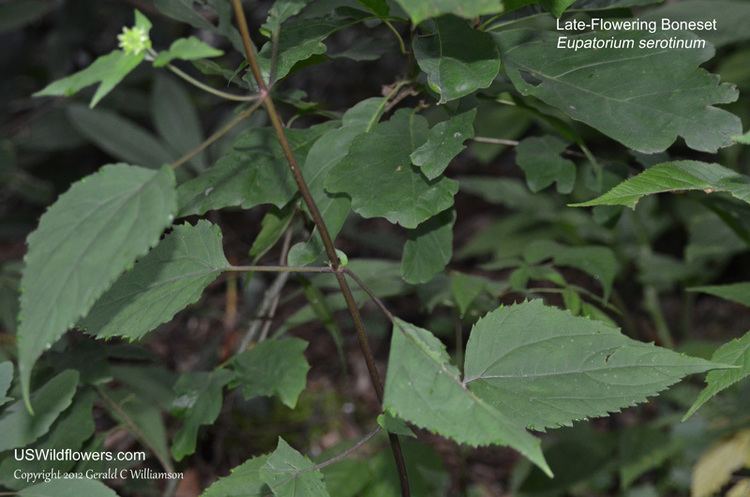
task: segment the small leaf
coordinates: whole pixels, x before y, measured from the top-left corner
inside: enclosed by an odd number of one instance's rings
[[[417,437],[404,421],[398,418],[394,417],[388,413],[378,415],[377,424],[387,432],[393,434],[415,438]]]
[[[261,30],[268,36],[278,31],[283,23],[288,19],[298,14],[307,4],[309,0],[276,0],[268,11],[268,16],[266,22],[262,25]]]
[[[62,79],[55,81],[32,96],[72,96],[85,87],[99,83],[97,90],[89,104],[92,108],[118,84],[124,77],[138,66],[144,60],[145,54],[127,54],[119,50],[115,50],[110,53],[100,57],[84,70]]]
[[[620,43],[633,40],[634,46],[603,50],[585,49],[578,50],[557,48],[562,36],[548,31],[529,41],[523,30],[511,30],[495,35],[501,47],[504,67],[514,86],[524,95],[538,98],[578,121],[584,122],[628,147],[644,153],[662,152],[671,146],[680,135],[690,148],[711,153],[732,144],[732,138],[742,132],[740,118],[713,105],[730,103],[738,99],[738,91],[733,85],[720,83],[719,77],[709,73],[699,66],[715,55],[712,47],[666,50],[659,47],[643,48],[639,44],[663,41],[663,33],[621,31],[612,33],[593,32],[567,38],[571,42],[590,42],[596,37]],[[694,42],[699,40],[694,33],[674,32],[670,40]]]
[[[474,137],[473,123],[476,116],[476,108],[434,125],[430,130],[427,141],[410,155],[413,164],[419,167],[428,179],[432,180],[441,175],[456,156],[466,148],[463,142]]]
[[[99,481],[90,479],[53,479],[53,480],[26,488],[17,493],[18,497],[79,497],[83,496],[90,497],[118,497],[116,492]]]
[[[261,228],[250,249],[249,254],[256,262],[272,247],[277,243],[289,226],[296,211],[296,204],[293,202],[281,209],[272,206],[264,216],[261,221]]]
[[[7,407],[0,418],[0,431],[3,435],[0,439],[0,452],[29,445],[48,432],[50,428],[59,415],[69,407],[75,394],[78,385],[79,377],[78,372],[71,370],[66,370],[50,380],[32,394],[30,400],[30,404],[37,414],[31,415],[20,400]]]
[[[113,112],[102,110],[93,110],[80,105],[70,105],[67,110],[67,114],[75,129],[100,148],[117,159],[147,167],[157,168],[172,161],[174,155],[157,139],[149,132],[131,121],[121,117]]]
[[[448,16],[439,18],[434,21],[434,30],[431,34],[414,37],[413,48],[418,65],[427,74],[429,86],[440,95],[440,104],[471,94],[478,89],[487,88],[498,74],[500,67],[500,58],[497,47],[490,35],[472,28],[463,20]]]
[[[742,380],[750,375],[750,331],[742,337],[731,341],[718,348],[710,359],[714,362],[731,365],[739,366],[735,369],[718,370],[709,372],[706,377],[707,386],[703,389],[694,403],[683,417],[683,421],[691,416],[709,400],[722,391]]]
[[[281,30],[276,48],[276,55],[275,80],[283,79],[290,73],[296,64],[307,60],[314,56],[325,54],[327,48],[323,41],[334,33],[356,23],[357,19],[349,19],[330,15],[321,17],[309,18],[311,17],[292,19],[285,23]],[[272,42],[267,42],[259,52],[258,57],[264,79],[268,80],[271,72],[272,58],[274,51]]]
[[[187,455],[194,453],[199,429],[201,425],[212,424],[220,413],[223,401],[223,388],[232,378],[232,373],[224,369],[218,369],[212,372],[206,372],[190,373],[182,375],[175,386],[176,399],[172,402],[176,410],[184,413],[183,425],[173,436],[172,453],[176,461],[180,461]]]
[[[420,224],[416,229],[409,231],[409,237],[404,246],[401,264],[401,273],[405,281],[414,284],[426,283],[445,268],[452,258],[453,228],[456,218],[455,210],[449,209]]]
[[[151,451],[160,462],[163,467],[170,467],[170,452],[168,448],[166,430],[159,406],[129,392],[124,390],[118,390],[104,393],[107,402],[105,404],[113,418],[117,420],[145,446]]]
[[[557,192],[565,194],[570,193],[574,187],[576,175],[576,166],[572,161],[563,158],[559,155],[568,147],[567,143],[553,136],[527,138],[520,142],[516,150],[516,159],[519,166],[524,172],[529,189],[536,193],[546,188],[552,184],[557,182]]]
[[[693,468],[691,488],[691,497],[710,497],[714,495],[731,480],[733,473],[746,465],[750,448],[750,430],[744,430],[737,433],[731,438],[716,445],[702,455]]]
[[[750,131],[748,131],[748,132],[742,135],[736,136],[734,138],[735,142],[737,143],[746,145],[750,145]]]
[[[457,182],[443,177],[429,182],[416,167],[411,164],[410,153],[426,141],[427,135],[427,123],[424,117],[417,115],[411,109],[399,109],[389,121],[376,125],[372,131],[355,138],[346,157],[333,167],[325,183],[327,191],[333,193],[345,193],[351,197],[353,210],[365,218],[384,217],[390,221],[412,229],[431,217],[449,208],[453,203],[453,197],[459,188]]]
[[[170,321],[176,313],[199,299],[204,289],[217,278],[221,271],[225,270],[230,266],[223,253],[221,233],[218,227],[202,219],[194,226],[187,224],[179,225],[129,271],[123,274],[96,303],[84,319],[80,321],[79,326],[100,338],[119,336],[134,340],[138,339],[161,324]]]
[[[192,36],[187,38],[181,38],[173,42],[168,50],[159,52],[153,63],[154,67],[163,67],[175,59],[184,60],[192,60],[222,56],[224,52],[209,45]]]
[[[540,300],[500,308],[488,314],[474,325],[466,349],[465,383],[469,389],[517,422],[534,429],[540,429],[570,425],[573,421],[602,416],[642,402],[690,374],[699,373],[725,366],[630,339],[614,328],[603,323],[573,316],[567,312],[543,305]]]
[[[493,444],[509,446],[519,451],[551,476],[551,472],[544,459],[539,440],[525,431],[522,424],[510,419],[464,386],[457,368],[450,364],[444,345],[430,332],[400,320],[396,318],[393,331],[383,406],[386,411],[417,426],[472,446],[481,446]]]
[[[265,464],[261,467],[259,472],[262,479],[271,489],[276,497],[330,497],[323,480],[323,475],[310,460],[288,445],[283,439],[279,438],[276,450],[268,456]]]
[[[710,294],[745,306],[750,307],[750,282],[741,282],[732,284],[696,287],[689,288],[688,291]]]
[[[444,14],[452,14],[470,19],[482,15],[502,12],[504,8],[501,1],[495,0],[396,0],[399,5],[406,11],[415,25],[426,19],[440,16]]]
[[[306,377],[310,367],[304,355],[304,351],[307,347],[307,342],[297,338],[283,338],[263,341],[253,348],[238,355],[232,360],[232,365],[237,375],[237,382],[242,388],[244,397],[248,399],[258,396],[266,396],[277,395],[285,405],[291,408],[295,407],[299,396],[306,386]]]
[[[541,0],[542,5],[550,11],[554,15],[559,18],[565,11],[569,7],[577,0]]]
[[[229,475],[218,479],[204,491],[201,497],[268,497],[272,493],[260,476],[260,471],[264,466],[268,459],[269,455],[262,455],[249,459],[242,464],[232,469]]]
[[[106,165],[96,173],[77,182],[53,204],[41,218],[38,227],[27,239],[28,248],[23,272],[18,334],[19,370],[24,397],[28,398],[31,370],[38,357],[93,307],[95,302],[122,272],[133,264],[136,259],[157,243],[162,232],[172,222],[176,209],[175,178],[171,169],[151,170],[125,164]]]
[[[450,273],[450,284],[452,297],[458,307],[459,315],[463,318],[473,303],[486,289],[489,281],[485,278],[464,273],[454,271]]]
[[[607,247],[591,245],[577,246],[567,246],[548,240],[539,240],[527,246],[524,252],[524,259],[531,264],[537,264],[547,259],[552,259],[557,266],[572,267],[580,270],[588,274],[600,282],[604,291],[604,298],[608,299],[612,289],[614,281],[620,267],[617,259],[613,251]]]
[[[639,200],[645,196],[659,193],[685,191],[702,190],[708,193],[715,192],[726,192],[738,199],[750,203],[750,177],[738,173],[732,170],[717,164],[694,161],[674,161],[653,166],[636,176],[626,180],[599,197],[589,201],[571,205],[575,207],[584,207],[602,205],[623,205],[634,209]]]

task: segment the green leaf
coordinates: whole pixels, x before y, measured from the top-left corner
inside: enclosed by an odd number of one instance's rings
[[[326,132],[311,147],[303,167],[304,175],[313,198],[324,220],[330,234],[335,240],[351,210],[351,202],[347,196],[340,194],[332,194],[325,191],[324,185],[333,167],[346,157],[353,141],[357,136],[370,131],[378,122],[385,108],[386,99],[381,97],[373,97],[357,103],[344,114],[341,127]],[[308,256],[298,259],[297,263],[308,264],[325,254],[323,244],[316,227],[310,240],[300,249]]]
[[[396,0],[399,5],[406,11],[415,25],[426,19],[440,16],[444,14],[452,14],[470,19],[482,15],[502,12],[504,8],[500,0]]]
[[[97,302],[82,321],[78,325],[99,338],[125,337],[131,340],[137,340],[158,326],[171,320],[176,313],[199,300],[205,288],[216,279],[221,272],[230,266],[223,253],[221,233],[219,227],[201,219],[195,226],[188,224],[179,225],[129,271],[123,274]]]
[[[431,34],[414,37],[413,48],[418,65],[427,74],[429,86],[440,95],[440,104],[468,95],[479,89],[487,88],[498,74],[501,65],[498,49],[490,34],[471,28],[466,21],[453,17],[442,17],[434,21],[434,30]]]
[[[746,145],[750,145],[750,131],[749,131],[743,135],[741,135],[734,137],[735,142],[738,143]]]
[[[252,128],[239,135],[233,144],[231,151],[216,162],[213,166],[197,177],[180,185],[178,189],[180,216],[199,215],[211,210],[237,206],[248,209],[261,204],[271,204],[282,209],[296,193],[296,185],[273,131],[269,128]],[[302,163],[310,148],[317,138],[329,128],[331,124],[325,124],[303,129],[286,129],[287,137],[298,162]]]
[[[706,378],[707,386],[703,389],[694,403],[683,417],[683,421],[691,416],[709,400],[722,391],[750,375],[750,331],[742,337],[731,341],[718,348],[711,358],[713,362],[737,366],[739,367],[735,369],[718,370],[709,372]]]
[[[105,397],[106,405],[113,417],[117,420],[145,446],[155,455],[163,467],[170,467],[170,452],[168,448],[166,430],[159,406],[136,395],[132,392],[118,390],[107,393],[101,392]]]
[[[281,209],[272,206],[264,216],[261,221],[261,228],[250,249],[249,254],[256,262],[272,247],[277,243],[289,226],[294,216],[297,204],[293,202]]]
[[[278,31],[283,23],[290,18],[298,14],[307,4],[309,0],[276,0],[268,11],[268,16],[266,22],[261,26],[261,31],[268,36]]]
[[[557,184],[557,192],[565,194],[571,193],[575,184],[576,174],[576,166],[572,161],[563,158],[559,155],[567,148],[568,144],[562,140],[552,136],[526,138],[521,141],[516,149],[516,160],[519,166],[524,172],[529,189],[535,193],[540,191],[555,183]]]
[[[71,105],[67,110],[68,117],[76,130],[100,148],[117,159],[147,167],[157,168],[172,161],[173,155],[166,147],[149,132],[131,121],[121,117],[113,112],[101,110],[93,110],[80,105]]]
[[[542,5],[550,11],[554,15],[559,18],[565,11],[569,7],[574,4],[576,0],[541,0]]]
[[[307,342],[297,338],[283,338],[263,341],[253,348],[238,355],[232,360],[232,365],[237,375],[236,380],[243,390],[243,395],[248,399],[258,396],[266,396],[277,395],[285,405],[291,408],[295,407],[299,396],[306,386],[306,377],[310,367],[304,355],[304,351],[307,347]]]
[[[181,38],[173,42],[168,50],[159,52],[153,63],[154,67],[163,67],[175,59],[184,60],[192,60],[216,57],[223,55],[223,51],[212,47],[198,39],[192,36],[187,38]]]
[[[476,108],[461,114],[453,116],[447,120],[437,124],[430,129],[427,141],[410,155],[412,163],[421,168],[422,172],[431,181],[441,175],[456,156],[466,148],[463,142],[474,137],[474,129],[473,125],[476,115]]]
[[[51,431],[31,447],[36,450],[79,450],[87,439],[91,438],[95,430],[95,426],[92,412],[94,397],[93,392],[89,391],[81,395],[77,396],[72,404],[58,419],[53,426]],[[63,472],[69,471],[75,466],[76,462],[72,460],[55,460],[54,458],[41,460],[19,460],[14,457],[6,457],[0,465],[0,481],[2,485],[15,490],[28,486],[28,482],[17,478],[17,471],[34,473],[55,470]]]
[[[201,144],[204,139],[198,114],[189,94],[184,87],[172,78],[157,74],[151,93],[151,112],[154,125],[160,136],[173,152],[170,156],[178,157],[185,154]],[[189,162],[200,172],[208,166],[205,153],[199,153]]]
[[[276,49],[277,55],[274,78],[275,82],[282,79],[288,75],[296,64],[307,60],[316,55],[325,54],[327,48],[323,41],[335,32],[355,24],[358,20],[345,19],[331,15],[323,17],[293,19],[285,23],[283,29],[281,29]],[[264,77],[267,81],[270,75],[272,62],[273,42],[268,42],[259,50],[258,59]]]
[[[323,480],[323,475],[310,460],[288,445],[283,439],[279,438],[277,448],[268,457],[265,463],[259,470],[260,477],[271,489],[276,497],[330,497]]]
[[[573,421],[602,416],[642,402],[690,374],[699,373],[722,366],[718,364],[676,353],[670,350],[633,340],[620,333],[618,329],[600,322],[572,316],[568,312],[545,306],[538,300],[502,308],[488,314],[474,325],[466,349],[465,383],[470,390],[516,421],[534,429],[540,429],[570,425]]]
[[[241,51],[243,46],[239,33],[234,27],[234,22],[231,4],[224,0],[202,0],[198,2],[191,0],[155,0],[154,4],[160,12],[181,22],[187,23],[200,30],[204,30],[229,39],[236,50]],[[209,18],[218,21],[214,24]]]
[[[182,426],[174,435],[172,446],[172,454],[177,461],[195,452],[198,431],[201,425],[212,424],[220,413],[223,401],[223,388],[232,378],[232,373],[224,369],[219,369],[212,372],[206,372],[190,373],[182,375],[175,386],[176,397],[173,403],[174,408],[179,412],[183,413],[184,418]]]
[[[704,293],[716,296],[723,299],[738,303],[745,306],[750,307],[750,282],[742,282],[740,283],[736,283],[723,285],[705,286],[689,288],[687,291]]]
[[[444,345],[430,332],[400,320],[396,318],[393,331],[383,406],[386,411],[417,426],[472,446],[481,446],[493,444],[509,446],[519,451],[551,476],[537,439],[524,430],[523,424],[512,420],[466,387],[457,368],[450,364]]]
[[[417,437],[404,421],[398,418],[394,417],[388,413],[378,415],[377,422],[380,427],[387,432],[393,434],[415,438]]]
[[[717,164],[694,161],[674,161],[653,166],[636,176],[626,180],[599,197],[589,201],[570,205],[574,207],[584,207],[602,205],[623,205],[634,209],[639,200],[645,196],[658,193],[702,190],[707,193],[718,192],[726,192],[738,199],[750,203],[750,177],[738,173],[732,170]]]
[[[68,77],[55,81],[33,95],[37,97],[42,96],[72,96],[85,87],[98,83],[100,83],[90,103],[92,108],[118,84],[129,73],[137,67],[144,58],[146,54],[126,54],[120,50],[115,50],[110,53],[100,57],[85,69]]]
[[[0,364],[0,406],[6,403],[13,399],[6,396],[9,390],[12,383],[14,367],[12,361],[5,361]]]
[[[450,284],[451,294],[458,308],[460,317],[464,317],[474,301],[487,289],[488,281],[486,278],[454,271],[450,273]]]
[[[611,292],[614,280],[619,270],[619,264],[613,251],[607,247],[590,245],[578,246],[567,246],[548,240],[539,240],[529,245],[524,251],[524,259],[531,264],[537,264],[547,259],[552,259],[557,266],[572,267],[581,270],[599,281],[604,290],[604,298],[608,299]]]
[[[118,497],[116,492],[99,481],[90,479],[55,479],[50,481],[29,487],[20,491],[17,495],[20,497],[79,497],[83,496],[90,497]]]
[[[269,455],[262,455],[249,459],[242,464],[232,469],[230,474],[217,480],[204,491],[201,497],[267,497],[271,494],[269,488],[261,478],[259,473],[266,463],[268,459]]]
[[[642,18],[648,20],[655,20],[660,23],[665,18],[674,21],[711,21],[716,20],[716,29],[704,30],[698,32],[701,38],[705,39],[717,48],[738,42],[750,39],[750,34],[746,28],[746,22],[750,15],[750,6],[747,2],[740,0],[683,0],[677,3],[665,2],[661,7],[645,12]]]
[[[325,183],[326,189],[331,193],[345,193],[351,197],[353,210],[365,218],[384,217],[390,221],[412,229],[431,217],[451,207],[458,185],[454,180],[442,177],[429,182],[416,166],[412,165],[409,157],[412,151],[425,142],[427,135],[427,121],[410,109],[399,109],[389,121],[376,125],[372,131],[355,138],[346,157],[333,167]]]
[[[99,171],[75,183],[42,216],[38,227],[27,239],[28,246],[22,280],[18,336],[19,370],[25,398],[28,398],[31,370],[38,357],[92,308],[95,302],[122,272],[133,264],[136,259],[157,243],[162,232],[172,222],[176,209],[175,179],[172,169],[151,170],[124,164],[103,166]]]
[[[407,240],[404,246],[401,264],[401,273],[405,281],[414,284],[426,283],[445,268],[452,258],[453,228],[456,218],[455,210],[449,209],[420,224],[416,229],[409,231]]]
[[[32,443],[48,432],[50,428],[60,414],[70,406],[78,385],[79,377],[78,372],[71,370],[66,370],[50,380],[32,394],[29,402],[36,414],[31,415],[20,400],[7,407],[0,418],[0,431],[3,435],[0,439],[0,452],[25,446]]]
[[[595,32],[569,38],[574,42],[584,42],[596,37],[622,41],[634,39],[634,48],[606,49],[557,49],[559,34],[547,33],[533,41],[518,42],[518,32],[507,32],[495,36],[500,44],[506,71],[515,86],[522,94],[538,98],[578,121],[582,121],[630,148],[646,153],[664,152],[681,135],[689,147],[700,151],[713,152],[732,143],[732,138],[742,132],[740,119],[732,114],[713,105],[734,102],[739,95],[734,85],[720,84],[718,77],[698,67],[714,55],[712,47],[667,50],[656,48],[640,48],[639,43],[649,43],[663,38],[663,33],[629,32],[603,33]],[[697,40],[696,35],[676,31],[673,35],[676,40]]]

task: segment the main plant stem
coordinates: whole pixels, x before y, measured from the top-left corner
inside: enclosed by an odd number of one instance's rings
[[[260,70],[254,46],[251,42],[247,20],[240,0],[232,0],[233,7],[248,63],[261,95],[261,98],[303,200],[320,235],[328,258],[335,275],[349,312],[353,320],[358,342],[366,363],[373,387],[380,403],[383,401],[383,384],[374,359],[358,307],[343,271],[330,234],[300,169],[286,136],[283,124]],[[406,468],[399,440],[396,435],[389,434],[391,447],[399,474],[402,497],[410,497],[410,492]]]

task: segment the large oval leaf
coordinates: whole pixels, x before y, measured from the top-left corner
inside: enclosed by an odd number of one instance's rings
[[[28,249],[22,278],[18,336],[20,376],[26,401],[28,397],[31,368],[38,357],[82,316],[88,312],[95,302],[120,274],[157,242],[164,228],[171,224],[177,208],[174,174],[171,169],[152,170],[124,164],[106,165],[96,173],[77,182],[42,216],[39,226],[28,238]]]

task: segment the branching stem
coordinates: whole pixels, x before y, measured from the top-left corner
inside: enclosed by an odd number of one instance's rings
[[[238,95],[225,92],[212,87],[194,78],[171,63],[166,65],[166,68],[176,75],[192,85],[204,91],[213,95],[230,101],[247,102],[258,100],[261,96],[257,95]]]
[[[339,269],[341,264],[330,234],[300,169],[286,136],[283,123],[271,97],[257,60],[254,46],[251,41],[247,20],[240,0],[232,0],[233,7],[248,63],[261,95],[263,103],[301,195],[309,213],[321,237],[328,258],[354,323],[360,348],[364,356],[373,387],[381,404],[383,399],[383,384],[376,366],[359,310],[345,276]],[[394,435],[390,435],[391,446],[400,478],[402,497],[410,497],[410,492],[405,463],[398,438]]]
[[[208,147],[225,135],[241,122],[247,118],[262,104],[262,100],[257,100],[252,106],[236,115],[235,117],[200,144],[169,165],[174,169],[193,159],[196,156],[202,152]]]

